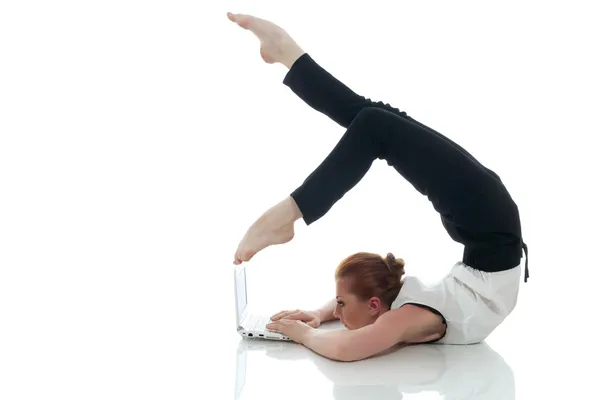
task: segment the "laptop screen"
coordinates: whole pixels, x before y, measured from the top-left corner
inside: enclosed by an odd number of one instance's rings
[[[239,267],[235,269],[235,277],[236,299],[237,302],[236,307],[238,319],[238,323],[239,325],[239,320],[247,304],[247,295],[246,284],[245,267]]]

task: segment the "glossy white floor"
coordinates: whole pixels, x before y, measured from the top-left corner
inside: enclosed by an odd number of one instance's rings
[[[470,346],[452,346],[430,345],[405,348],[392,354],[355,363],[340,363],[323,358],[299,345],[275,342],[243,340],[239,342],[236,358],[236,399],[264,398],[264,389],[269,387],[269,396],[279,392],[290,392],[287,398],[381,399],[432,398],[515,399],[516,387],[514,370],[501,355],[486,343]]]
[[[286,398],[356,399],[523,399],[548,397],[579,396],[585,397],[594,392],[595,371],[592,365],[600,354],[596,346],[577,339],[585,322],[591,303],[599,304],[590,294],[591,285],[583,284],[578,291],[572,287],[565,289],[559,279],[555,280],[542,270],[537,270],[535,279],[522,286],[520,304],[512,315],[483,343],[469,346],[423,345],[404,348],[389,354],[353,363],[344,363],[326,359],[300,345],[292,343],[231,338],[224,347],[237,346],[235,354],[230,349],[227,355],[235,360],[235,399],[276,398],[284,393]],[[559,302],[551,289],[539,290],[544,285],[564,288],[560,291],[569,299],[577,298],[576,292],[581,291],[587,300],[582,302],[581,310],[574,309],[572,301]],[[345,329],[337,323],[330,323],[319,329]],[[229,393],[222,387],[224,397]]]
[[[305,1],[151,2],[130,0],[87,2],[61,1],[1,2],[0,11],[0,399],[342,399],[480,399],[595,398],[599,355],[595,327],[598,305],[598,170],[598,63],[594,51],[599,28],[592,7],[583,2],[437,2],[377,2]],[[276,21],[290,31],[315,60],[359,94],[391,104],[456,141],[501,176],[520,209],[524,238],[530,249],[530,282],[522,284],[517,308],[483,344],[459,347],[422,345],[356,363],[332,362],[293,343],[243,341],[236,332],[232,274],[233,252],[249,225],[265,210],[296,188],[337,143],[344,130],[306,105],[281,84],[286,69],[261,62],[255,37],[226,20],[226,11],[253,13]],[[299,220],[293,242],[268,248],[248,264],[249,301],[258,312],[269,315],[284,308],[315,308],[334,295],[333,271],[342,258],[356,251],[392,252],[406,261],[406,272],[430,282],[444,275],[462,255],[462,247],[449,239],[430,203],[382,161],[377,161],[364,179],[320,220],[308,228]]]

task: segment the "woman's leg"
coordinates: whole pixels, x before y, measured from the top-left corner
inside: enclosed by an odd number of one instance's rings
[[[464,225],[473,227],[477,226],[484,216],[479,214],[482,210],[476,203],[486,199],[491,191],[497,192],[501,189],[497,183],[480,164],[443,138],[418,125],[391,112],[380,108],[366,107],[358,113],[339,142],[327,157],[291,195],[297,204],[308,226],[323,216],[340,199],[361,180],[376,159],[383,159],[432,202],[434,208],[442,215],[453,221],[459,221]]]
[[[373,129],[379,129],[383,121],[389,121],[401,134],[379,143],[382,147],[389,146],[390,157],[395,157],[394,150],[400,155],[401,149],[410,149],[411,153],[404,163],[397,159],[387,159],[389,164],[393,166],[422,193],[429,196],[436,209],[444,216],[447,208],[439,200],[445,193],[441,176],[424,171],[443,171],[455,181],[471,182],[467,176],[468,171],[475,171],[480,180],[492,176],[497,177],[460,146],[434,130],[409,117],[406,113],[381,102],[375,102],[358,95],[322,68],[280,27],[269,21],[251,16],[239,14],[228,14],[229,19],[254,33],[261,42],[261,55],[265,61],[270,63],[277,62],[284,64],[290,69],[284,80],[285,84],[314,109],[323,113],[342,126],[349,128],[345,135],[352,139],[341,140],[337,147],[344,147],[345,143],[359,142],[350,131],[359,115],[381,115],[375,118],[371,117],[365,118],[373,125]],[[329,165],[339,157],[334,151],[307,180],[306,184],[294,193],[306,206],[309,202],[310,185],[319,180],[311,179],[325,170],[331,173]],[[344,186],[343,182],[352,182],[351,187],[360,180],[376,157],[386,158],[372,153],[364,153],[362,161],[350,170],[362,171],[357,175],[346,171],[345,176],[352,177],[336,182],[338,187]],[[305,221],[311,223],[326,212],[313,207],[307,210]],[[329,200],[323,204],[332,203],[328,206],[321,206],[328,210],[340,194],[332,189]],[[465,160],[458,168],[454,163],[453,157]],[[410,165],[423,171],[417,173],[411,170]],[[361,125],[358,131],[372,129]],[[409,163],[410,158],[418,159],[418,163]],[[426,149],[434,144],[436,148]],[[355,152],[361,151],[356,147]]]
[[[501,182],[499,177],[479,162],[468,152],[456,143],[438,132],[413,119],[403,112],[382,102],[375,102],[358,95],[316,63],[307,53],[302,53],[290,67],[290,69],[283,82],[307,104],[348,129],[368,131],[370,135],[379,135],[380,145],[389,152],[388,156],[381,154],[362,154],[367,158],[353,167],[360,169],[362,173],[352,175],[352,168],[347,165],[360,158],[355,154],[346,162],[338,160],[333,152],[313,174],[319,174],[318,170],[326,169],[329,164],[338,165],[345,174],[330,187],[345,185],[343,176],[353,175],[355,180],[362,178],[375,158],[384,158],[410,182],[421,193],[429,197],[437,211],[453,220],[458,212],[450,212],[460,206],[452,203],[465,204],[469,201],[452,201],[446,204],[443,199],[447,192],[455,192],[454,196],[473,198],[473,193],[468,191],[458,194],[459,185],[445,190],[449,181],[453,185],[468,178],[469,171],[475,171],[478,181],[467,180],[468,184],[476,190],[480,190],[483,186],[478,182],[494,178],[493,186]],[[292,194],[303,213],[305,221],[309,224],[322,216],[324,209],[307,208],[312,174],[305,184]],[[353,127],[357,116],[368,110],[371,114],[367,127],[363,121],[360,128]],[[328,210],[340,193],[331,188],[332,198],[328,201],[323,200],[323,207]],[[396,131],[396,135],[388,135],[384,141],[381,132],[375,133],[384,126]],[[404,151],[408,155],[402,159],[396,158]],[[361,152],[360,145],[354,151]],[[343,138],[337,146],[342,146]],[[351,132],[345,134],[352,136]]]
[[[362,179],[375,159],[384,159],[392,166],[421,193],[427,196],[441,216],[445,226],[453,239],[472,247],[480,240],[479,232],[513,233],[520,230],[516,206],[496,175],[476,161],[474,157],[452,141],[395,109],[380,102],[374,103],[355,94],[320,67],[274,24],[248,16],[229,16],[233,21],[256,34],[261,41],[262,59],[282,62],[291,69],[285,81],[301,98],[315,109],[322,112],[348,129],[338,144],[324,161],[291,195],[293,201],[281,202],[285,205],[276,209],[296,209],[296,218],[301,215],[308,225],[320,218],[348,191]],[[282,230],[282,224],[274,222],[260,228],[260,218],[251,228],[238,249],[236,260],[243,246],[267,231],[273,234]],[[293,59],[286,55],[286,47],[272,41],[276,36],[292,49]],[[258,251],[257,246],[244,246],[250,257]],[[490,246],[487,237],[482,245]],[[285,221],[283,217],[270,220]],[[291,211],[279,214],[292,215]],[[265,214],[277,214],[271,210]],[[291,208],[284,204],[294,204]]]
[[[453,240],[465,245],[463,262],[480,270],[497,271],[511,268],[519,264],[521,257],[521,230],[518,209],[503,184],[477,162],[443,138],[412,122],[384,109],[367,107],[359,112],[335,147],[321,164],[290,195],[294,200],[306,224],[310,225],[322,217],[350,190],[362,179],[376,159],[383,159],[413,185],[416,190],[428,197],[436,211],[441,215],[443,224]],[[385,190],[379,195],[386,196]]]
[[[482,165],[467,151],[459,145],[440,133],[410,117],[407,113],[380,101],[375,102],[356,93],[315,62],[309,54],[292,47],[288,49],[293,57],[297,57],[289,66],[289,71],[282,82],[309,106],[325,115],[346,129],[362,109],[369,107],[383,109],[410,121],[444,140],[485,169],[497,179],[500,177]]]
[[[349,128],[357,116],[367,108],[383,110],[418,126],[425,135],[422,139],[445,142],[442,151],[431,151],[428,160],[443,165],[443,161],[435,158],[451,152],[452,148],[470,161],[461,163],[455,172],[460,175],[462,169],[477,170],[475,184],[480,181],[487,183],[488,189],[478,196],[476,191],[461,190],[460,185],[443,187],[457,178],[437,182],[418,172],[403,174],[397,163],[388,159],[388,164],[392,165],[422,193],[428,195],[436,210],[440,212],[442,223],[452,239],[465,245],[463,260],[466,264],[485,271],[500,271],[519,264],[524,249],[527,256],[527,247],[522,240],[519,211],[498,175],[477,161],[470,153],[445,136],[410,117],[404,112],[380,101],[376,102],[357,94],[321,67],[292,41],[285,64],[290,69],[283,82],[309,106],[327,116],[345,128]],[[317,195],[314,184],[319,181],[315,176],[327,168],[328,164],[335,165],[334,156],[330,156],[292,195],[301,206],[305,221],[310,224],[324,214],[335,202],[341,192],[326,192],[321,205],[311,193]],[[366,173],[368,160],[357,167],[361,172],[349,181],[357,181]],[[444,191],[456,191],[448,203],[443,200]],[[527,262],[525,268],[525,282],[529,274]],[[452,175],[451,170],[441,169],[446,173]],[[458,166],[451,161],[450,166]],[[428,170],[426,165],[421,171]],[[342,182],[336,182],[341,188]],[[428,190],[433,185],[434,191]],[[345,176],[350,172],[344,171]]]

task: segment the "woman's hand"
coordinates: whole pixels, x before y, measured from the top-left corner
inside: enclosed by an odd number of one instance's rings
[[[317,328],[321,323],[321,319],[317,312],[312,311],[294,310],[286,310],[278,313],[272,316],[271,319],[273,321],[279,321],[283,319],[290,320],[297,320],[305,322],[309,326],[313,328]]]
[[[278,321],[267,324],[266,328],[270,330],[284,335],[288,337],[299,344],[303,344],[310,333],[315,329],[303,322],[299,320],[283,319],[279,319]]]

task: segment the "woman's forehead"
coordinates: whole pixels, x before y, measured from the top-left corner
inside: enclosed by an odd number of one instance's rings
[[[348,284],[347,279],[341,278],[336,281],[336,296],[343,296],[347,294],[348,292]]]

